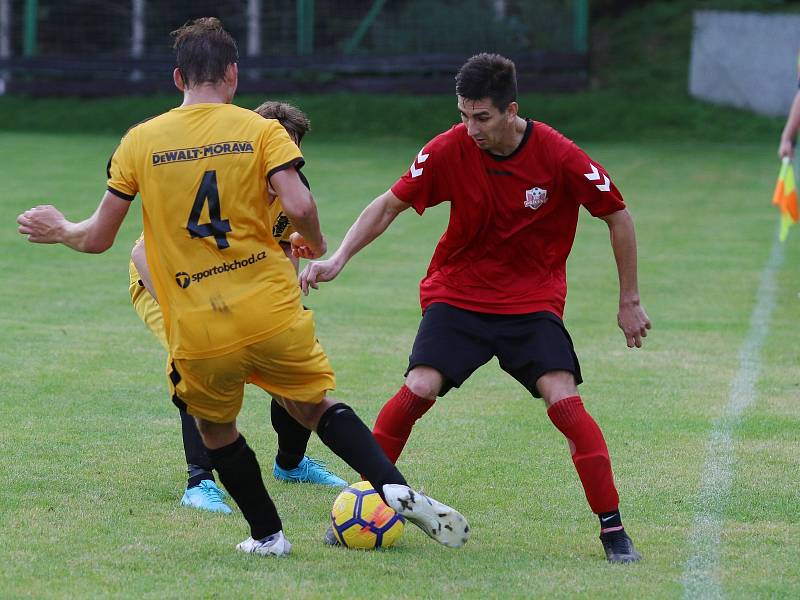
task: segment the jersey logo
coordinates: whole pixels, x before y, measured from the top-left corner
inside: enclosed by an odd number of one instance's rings
[[[253,252],[249,257],[240,259],[235,259],[229,262],[223,262],[203,270],[192,273],[180,271],[175,274],[175,280],[178,286],[185,289],[193,282],[197,283],[206,278],[248,267],[268,258],[268,253],[264,250],[257,253]],[[227,311],[227,307],[222,308],[215,306],[212,300],[212,307],[218,311]]]
[[[591,172],[583,174],[590,181],[596,181],[600,179],[601,175],[598,170],[596,166],[590,163]],[[595,184],[596,188],[601,191],[606,192],[610,191],[610,180],[607,175],[603,174],[602,176],[603,180],[604,180],[602,184]]]
[[[288,218],[282,211],[278,217],[274,224],[273,229],[273,238],[280,238],[290,223]]]
[[[424,154],[421,149],[415,160],[410,167],[410,171],[412,178],[416,178],[422,174],[424,169],[421,166],[417,168],[417,164],[422,165],[428,158],[430,154]]]
[[[548,199],[548,191],[539,187],[535,187],[525,191],[525,197],[524,206],[533,210],[539,209]]]
[[[190,275],[187,273],[182,271],[175,274],[176,283],[182,288],[186,288],[190,285],[191,279]]]

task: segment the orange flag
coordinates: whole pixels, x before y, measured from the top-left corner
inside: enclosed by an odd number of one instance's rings
[[[784,242],[788,236],[789,229],[792,224],[797,223],[799,219],[798,208],[798,198],[793,166],[789,157],[784,157],[779,174],[773,196],[772,203],[780,208],[781,216],[781,224],[779,236],[780,241]]]

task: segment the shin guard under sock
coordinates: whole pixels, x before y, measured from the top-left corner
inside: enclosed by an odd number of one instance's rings
[[[271,402],[271,423],[278,436],[278,449],[276,457],[276,461],[279,467],[286,470],[290,470],[296,468],[304,457],[311,434],[311,431],[295,420],[274,398]]]
[[[374,436],[392,463],[396,463],[411,433],[414,423],[432,407],[435,401],[424,398],[415,394],[407,387],[403,385],[394,397],[385,404],[378,415],[373,431]]]
[[[248,446],[244,437],[240,435],[233,443],[218,449],[208,449],[208,453],[221,481],[238,506],[250,526],[252,537],[257,540],[278,532],[283,528],[277,510],[264,485],[259,464],[253,450]]]
[[[188,481],[187,482],[187,488],[198,485],[202,480],[207,479],[214,480],[210,458],[203,443],[194,417],[186,412],[185,408],[180,408],[180,414],[183,445],[187,466]]]
[[[367,427],[350,407],[342,403],[337,403],[326,410],[320,419],[317,432],[323,442],[352,468],[370,482],[379,494],[383,496],[382,486],[386,484],[400,484],[407,485],[402,475],[386,455]]]
[[[597,514],[617,511],[619,504],[618,494],[615,487],[608,450],[602,432],[592,417],[586,412],[579,396],[573,396],[560,400],[548,408],[548,415],[555,426],[562,432],[569,442],[572,459],[584,489],[589,504],[593,512]]]

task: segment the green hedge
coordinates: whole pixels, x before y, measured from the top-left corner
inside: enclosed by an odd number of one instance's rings
[[[650,95],[595,91],[578,94],[526,95],[520,98],[521,114],[548,123],[577,140],[660,140],[697,139],[730,142],[778,139],[783,120],[755,116],[742,111],[717,107],[679,95]],[[285,97],[305,110],[311,119],[315,139],[370,137],[426,139],[445,129],[458,120],[455,96],[383,96],[360,94]],[[18,97],[0,97],[0,130],[122,135],[132,124],[167,110],[180,102],[179,95],[172,96],[101,99],[37,99]],[[236,99],[238,104],[252,108],[263,101],[262,97],[244,96]]]

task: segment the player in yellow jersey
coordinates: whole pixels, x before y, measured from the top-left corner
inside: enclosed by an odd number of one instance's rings
[[[238,550],[264,555],[287,555],[291,550],[278,513],[264,486],[258,460],[235,425],[247,380],[273,394],[296,420],[319,435],[321,441],[370,482],[389,505],[439,543],[459,548],[469,536],[469,526],[459,512],[410,488],[353,410],[326,395],[335,385],[334,374],[315,336],[312,312],[302,310],[294,269],[273,238],[267,212],[267,185],[272,186],[303,242],[302,254],[315,259],[327,251],[312,194],[297,174],[304,158],[281,124],[230,104],[238,83],[238,54],[235,42],[216,18],[202,18],[175,31],[176,67],[172,76],[183,95],[183,105],[128,130],[108,165],[108,188],[95,213],[83,222],[70,222],[52,205],[37,206],[18,216],[19,232],[35,243],[61,243],[79,252],[98,253],[110,248],[136,194],[141,196],[146,257],[163,317],[172,362],[169,377],[176,404],[184,404],[195,419],[214,468],[250,526],[250,537],[236,546]]]
[[[272,425],[278,436],[278,449],[273,467],[273,475],[277,479],[289,482],[312,483],[337,487],[345,486],[346,482],[325,468],[324,464],[305,455],[311,432],[300,424],[273,398],[270,407]],[[193,417],[181,408],[180,413],[183,446],[188,475],[187,486],[181,500],[182,505],[212,512],[231,513],[230,509],[223,499],[225,494],[216,484],[211,463]],[[166,349],[167,345],[161,311],[153,295],[148,266],[146,262],[144,244],[141,237],[133,249],[130,265],[130,295],[137,314]],[[287,131],[292,139],[298,146],[310,127],[309,119],[301,110],[287,103],[268,101],[253,110],[265,118],[276,119]],[[268,207],[269,221],[272,225],[272,234],[297,271],[298,259],[292,256],[289,237],[295,231],[273,192],[269,198]]]

